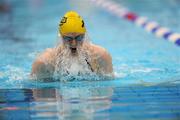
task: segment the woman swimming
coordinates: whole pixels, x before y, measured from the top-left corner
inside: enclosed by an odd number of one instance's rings
[[[83,20],[79,15],[79,14],[73,11],[68,11],[64,16],[61,21],[59,25],[59,32],[62,42],[62,44],[58,44],[58,46],[54,48],[50,48],[48,49],[39,56],[34,62],[32,66],[32,75],[36,77],[38,79],[47,79],[51,78],[55,75],[59,75],[59,76],[71,74],[74,75],[86,74],[90,73],[94,73],[98,75],[104,75],[113,76],[112,58],[111,57],[109,53],[103,48],[97,45],[90,43],[88,39],[84,21]]]

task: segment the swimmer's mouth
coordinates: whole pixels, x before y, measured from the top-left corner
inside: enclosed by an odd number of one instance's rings
[[[77,48],[70,47],[72,53],[76,53],[77,52]]]

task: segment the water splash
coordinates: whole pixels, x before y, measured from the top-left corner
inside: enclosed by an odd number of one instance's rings
[[[61,52],[56,52],[58,53],[56,57],[55,69],[54,76],[56,78],[70,78],[75,77],[77,79],[83,78],[81,77],[84,76],[91,76],[96,74],[92,72],[90,66],[88,64],[89,61],[91,61],[89,56],[90,56],[88,52],[82,48],[78,47],[77,50],[78,54],[77,56],[73,56],[71,55],[71,51],[68,49],[61,49]]]
[[[77,55],[72,55],[71,50],[67,48],[70,46],[66,45],[61,45],[61,44],[56,47],[55,64],[54,78],[62,79],[63,77],[63,82],[65,78],[66,80],[70,78],[79,79],[77,80],[86,78],[87,80],[87,76],[90,76],[97,79],[97,77],[94,72],[93,73],[91,66],[88,64],[95,58],[90,58],[94,56],[92,54],[88,49],[88,45],[92,44],[88,41],[90,41],[87,34],[86,36],[85,34],[84,42],[82,46],[81,45],[77,46]]]
[[[29,76],[29,73],[23,69],[22,68],[10,65],[8,65],[4,67],[4,72],[0,72],[0,77],[1,79],[5,79],[7,81],[3,81],[6,83],[3,83],[7,86],[11,86],[21,88],[23,87],[23,82],[25,82]]]

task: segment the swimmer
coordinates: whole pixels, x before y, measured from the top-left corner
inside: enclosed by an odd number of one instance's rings
[[[107,50],[102,47],[99,46],[91,43],[88,38],[87,33],[83,19],[79,16],[79,14],[74,11],[68,11],[64,16],[61,21],[59,25],[59,35],[61,39],[61,43],[59,44],[54,48],[49,48],[46,50],[40,55],[37,58],[34,62],[32,66],[32,73],[30,73],[38,79],[48,79],[53,78],[54,74],[64,75],[69,74],[77,75],[82,74],[94,73],[98,75],[107,76],[105,75],[113,77],[113,73],[112,60],[111,56],[107,51]]]

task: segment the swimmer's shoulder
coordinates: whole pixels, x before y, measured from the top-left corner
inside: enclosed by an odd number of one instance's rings
[[[41,61],[45,63],[48,63],[52,61],[53,58],[54,60],[55,54],[55,49],[53,48],[47,48],[44,52],[39,55],[36,60]]]
[[[111,56],[108,51],[104,48],[98,45],[92,44],[91,45],[91,49],[93,50],[94,54],[95,54],[101,57],[102,58],[111,59]]]
[[[38,55],[35,61],[35,62],[38,61],[40,62],[38,63],[44,63],[48,62],[51,57],[52,57],[54,53],[53,54],[54,49],[52,48],[47,48],[45,51]]]
[[[95,54],[93,55],[97,56],[97,60],[99,64],[101,69],[103,72],[104,73],[113,73],[112,62],[112,58],[108,51],[104,48],[100,46],[93,44],[91,44],[91,48],[92,47]]]

